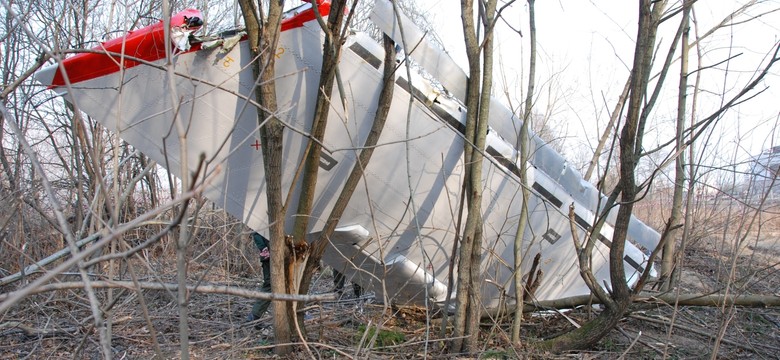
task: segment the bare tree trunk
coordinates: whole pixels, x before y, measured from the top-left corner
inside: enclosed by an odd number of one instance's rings
[[[303,176],[300,199],[298,203],[297,214],[292,234],[296,244],[305,244],[309,217],[313,203],[315,187],[317,182],[322,142],[326,128],[331,105],[332,92],[335,80],[342,48],[343,40],[341,30],[343,24],[345,0],[334,0],[327,25],[322,27],[325,34],[325,41],[323,47],[323,57],[314,116],[312,121],[311,136],[305,152]]]
[[[268,16],[263,18],[262,9],[255,8],[255,2],[251,0],[239,0],[249,39],[252,58],[257,59],[253,65],[253,71],[257,85],[256,99],[261,106],[258,110],[258,123],[267,122],[260,129],[266,183],[267,202],[269,210],[271,265],[272,292],[281,294],[287,291],[286,269],[289,262],[287,255],[286,240],[284,228],[285,212],[282,195],[282,175],[283,125],[276,117],[277,106],[274,76],[275,52],[281,27],[282,3],[277,1],[269,1]],[[288,304],[280,301],[273,301],[275,341],[277,345],[274,350],[277,355],[283,356],[292,351],[291,341],[294,328],[294,323],[290,317]]]
[[[461,0],[461,15],[466,46],[466,52],[469,62],[469,72],[467,94],[465,101],[467,109],[465,136],[467,140],[464,151],[464,164],[472,164],[475,152],[469,143],[475,136],[478,118],[480,66],[479,68],[478,43],[473,16],[473,0]],[[458,259],[458,269],[455,311],[453,323],[454,329],[454,337],[449,344],[450,352],[457,353],[463,351],[463,336],[467,336],[466,329],[467,308],[470,302],[469,293],[469,276],[472,266],[471,255],[474,244],[473,214],[469,211],[461,240],[461,244]],[[473,187],[470,182],[473,166],[465,166],[464,188],[469,210],[470,210],[474,194]]]
[[[520,167],[520,181],[522,196],[522,203],[520,217],[514,241],[514,279],[516,304],[522,303],[524,296],[524,289],[522,267],[523,251],[522,247],[524,235],[528,221],[528,201],[530,197],[530,188],[527,173],[527,165],[529,154],[529,138],[528,134],[529,124],[532,119],[533,101],[535,83],[536,61],[536,37],[535,14],[535,0],[528,0],[529,14],[530,53],[528,89],[526,94],[522,125],[520,129],[519,138],[520,157],[519,161]],[[520,333],[523,316],[523,311],[515,311],[511,339],[514,344],[520,345]],[[529,277],[534,276],[530,272]]]
[[[689,146],[688,151],[688,158],[690,161],[687,168],[689,180],[687,189],[686,202],[683,225],[683,230],[680,243],[680,249],[676,253],[675,264],[672,270],[672,284],[678,284],[681,272],[682,262],[685,257],[685,251],[693,226],[691,219],[694,215],[695,210],[693,204],[694,194],[698,177],[699,165],[702,161],[694,161],[695,157],[694,146]],[[692,129],[696,122],[698,94],[702,76],[702,72],[698,71],[696,75],[692,91],[690,123]],[[698,40],[698,25],[695,31],[697,41],[695,41],[696,52],[697,68],[703,68],[701,46]],[[689,144],[694,140],[694,134],[689,134]],[[696,25],[694,16],[694,27]],[[693,8],[691,5],[691,10],[693,13]]]
[[[304,293],[301,283],[306,276],[312,276],[313,268],[307,273],[306,269],[307,259],[311,256],[309,246],[306,237],[310,216],[312,210],[318,176],[321,151],[321,145],[325,132],[331,105],[332,92],[336,78],[344,37],[342,27],[345,16],[344,11],[346,0],[333,0],[327,24],[324,23],[321,14],[317,13],[322,29],[325,34],[325,41],[323,47],[323,58],[314,115],[312,122],[311,134],[304,157],[303,177],[300,196],[297,206],[295,221],[292,237],[294,251],[291,258],[289,267],[287,291],[291,293]],[[288,308],[290,316],[296,319],[297,303],[289,303]],[[300,329],[304,329],[302,319],[297,319]],[[317,260],[318,263],[325,246],[322,246]],[[339,94],[343,98],[346,94]]]
[[[481,45],[478,39],[477,30],[473,15],[473,0],[462,0],[461,11],[467,55],[469,62],[469,80],[466,104],[467,109],[466,138],[464,157],[467,169],[465,178],[468,212],[460,249],[454,331],[455,338],[450,341],[449,350],[456,353],[476,351],[479,331],[481,282],[482,236],[482,166],[483,162],[482,151],[485,147],[489,113],[490,94],[492,86],[492,63],[493,59],[492,26],[495,17],[496,1],[492,0],[485,3],[485,7],[480,9],[480,14],[484,16],[481,30],[485,31]],[[483,57],[484,63],[480,63],[480,53]]]
[[[631,300],[634,305],[654,307],[658,304],[667,305],[713,307],[732,306],[757,308],[780,307],[780,295],[726,295],[718,293],[694,294],[696,293],[679,294],[672,292],[666,293],[639,293]],[[588,295],[570,297],[550,300],[527,302],[523,304],[522,312],[547,311],[553,309],[567,309],[604,303],[596,296]],[[498,312],[504,310],[496,309],[485,310],[485,316],[495,316]],[[514,310],[511,306],[510,310]]]
[[[632,75],[630,95],[626,119],[620,136],[620,179],[616,190],[620,192],[621,205],[616,218],[609,258],[610,262],[610,277],[612,288],[612,296],[618,306],[614,312],[607,311],[608,316],[618,317],[607,321],[616,323],[623,315],[630,301],[631,294],[626,282],[623,257],[629,222],[638,191],[635,176],[635,170],[641,155],[644,124],[650,106],[643,101],[648,84],[651,71],[656,32],[666,1],[655,2],[648,0],[640,0],[639,27]]]
[[[383,129],[392,103],[394,86],[395,60],[396,54],[393,41],[386,34],[383,39],[385,54],[383,65],[383,86],[379,97],[377,109],[372,128],[358,157],[356,163],[346,181],[338,198],[318,239],[313,242],[303,275],[299,293],[304,294],[308,292],[311,282],[313,273],[319,265],[323,253],[328,243],[329,239],[336,227],[353,193],[363,176],[363,172],[370,160]]]
[[[176,236],[176,263],[178,288],[177,297],[179,328],[180,358],[184,360],[189,359],[189,298],[187,288],[188,260],[187,251],[191,236],[189,227],[185,225],[177,228],[174,232]],[[187,145],[186,130],[179,113],[175,111],[173,122],[179,142],[179,154],[187,154]],[[170,84],[175,84],[172,56],[172,45],[169,41],[165,43],[165,61],[166,75]],[[180,161],[181,185],[181,190],[188,189],[194,180],[188,177],[188,165],[186,156],[182,156]],[[162,1],[163,25],[166,39],[169,35],[170,27],[170,16],[171,12],[168,1]],[[175,87],[171,87],[169,94],[171,103],[176,106],[179,102]],[[187,213],[187,208],[182,207],[178,210],[182,214]],[[171,193],[171,196],[176,196],[176,193]],[[185,224],[190,223],[185,220]]]
[[[678,90],[677,131],[675,148],[677,155],[675,162],[675,179],[671,213],[668,221],[671,229],[664,244],[660,275],[661,291],[667,291],[676,285],[672,276],[676,257],[676,235],[679,231],[679,224],[682,217],[682,206],[686,172],[685,163],[685,146],[684,131],[686,127],[685,119],[686,115],[688,60],[689,49],[688,45],[689,33],[689,23],[690,9],[692,5],[692,1],[685,1],[683,12],[683,30],[681,41],[680,76]]]

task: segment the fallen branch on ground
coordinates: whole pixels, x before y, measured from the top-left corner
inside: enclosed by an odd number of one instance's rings
[[[10,322],[0,323],[0,337],[17,334],[20,333],[27,337],[42,337],[65,336],[73,336],[78,333],[79,329],[75,327],[71,327],[59,329],[40,329],[28,326],[18,321],[8,321]]]
[[[712,294],[682,294],[678,296],[672,293],[660,294],[647,294],[643,293],[633,298],[633,303],[648,303],[677,304],[681,306],[708,306],[719,307],[723,305],[730,306],[752,307],[759,308],[780,306],[780,296],[776,295],[734,295]],[[546,301],[540,301],[525,304],[524,311],[528,312],[554,308],[556,309],[571,308],[591,304],[600,304],[599,300],[595,297],[586,295]]]
[[[0,279],[0,287],[22,279],[26,275],[40,271],[45,266],[71,253],[70,248],[64,248],[49,256],[26,267],[21,271],[7,276]],[[96,240],[100,237],[100,234],[93,234],[76,242],[76,246],[80,248],[89,243]]]
[[[676,304],[680,306],[702,306],[713,307],[730,306],[748,307],[757,308],[780,307],[780,295],[734,295],[712,294],[682,294],[678,296],[673,293],[658,294],[654,293],[641,293],[632,299],[634,304]],[[524,312],[531,312],[556,309],[567,309],[596,304],[602,304],[597,297],[589,295],[580,295],[561,299],[529,302],[524,303]],[[512,313],[515,309],[514,305],[509,305],[503,310]],[[498,309],[485,312],[483,316],[495,315]]]
[[[186,288],[190,292],[231,295],[254,299],[261,299],[285,301],[329,301],[337,298],[335,293],[311,295],[299,295],[270,293],[223,285],[187,285]],[[75,289],[84,288],[85,283],[81,281],[75,281],[73,282],[62,282],[43,285],[29,291],[29,294],[34,294],[58,290]],[[131,281],[92,281],[90,283],[93,288],[120,288],[135,289],[136,285]],[[138,287],[144,290],[165,290],[175,292],[179,285],[172,283],[138,282]],[[0,301],[13,296],[14,292],[9,293],[0,294]]]

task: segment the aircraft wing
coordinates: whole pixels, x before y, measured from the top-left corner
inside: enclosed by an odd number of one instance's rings
[[[381,248],[376,237],[370,236],[370,232],[361,225],[352,225],[335,229],[334,233],[330,237],[330,245],[322,258],[335,270],[345,274],[350,274],[350,280],[361,284],[364,290],[375,292],[377,300],[397,298],[413,300],[420,304],[424,304],[429,301],[440,305],[446,300],[447,286],[426,269],[426,264],[418,263],[404,255]],[[310,241],[320,236],[320,232],[308,234]]]
[[[370,18],[380,29],[394,40],[396,44],[401,45],[410,56],[432,75],[454,96],[462,101],[465,100],[467,87],[467,74],[454,61],[447,53],[429,41],[426,33],[422,31],[407,17],[401,13],[396,14],[391,3],[385,0],[377,0]]]

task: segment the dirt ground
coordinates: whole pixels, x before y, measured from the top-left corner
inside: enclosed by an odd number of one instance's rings
[[[780,309],[689,307],[675,307],[671,305],[640,306],[592,350],[561,354],[540,353],[530,347],[514,348],[508,344],[509,323],[483,322],[482,351],[478,358],[506,359],[521,358],[610,359],[623,357],[630,359],[710,359],[714,350],[718,359],[780,359]],[[357,298],[348,286],[339,301],[310,305],[305,312],[307,342],[296,358],[358,358],[381,359],[452,358],[443,351],[439,328],[441,313],[427,313],[422,309],[388,307],[377,303],[370,293]],[[30,296],[0,318],[0,359],[102,359],[87,300],[81,291],[62,291]],[[190,353],[193,359],[259,359],[272,357],[271,314],[251,324],[246,319],[253,301],[233,296],[206,294],[192,294],[189,307]],[[689,255],[681,280],[681,292],[707,292],[728,286],[733,293],[780,294],[780,253],[776,238],[767,235],[767,241],[744,243],[734,261],[715,238],[691,245],[686,251]],[[136,292],[115,290],[111,316],[114,357],[118,359],[150,359],[158,351],[166,358],[180,358],[178,312],[174,294],[161,291],[144,291],[142,303]],[[577,309],[554,314],[527,315],[524,323],[523,336],[527,344],[567,331],[595,315],[595,310]],[[313,294],[333,291],[332,273],[324,269],[315,280]],[[258,289],[261,276],[230,277],[230,285]],[[368,345],[377,326],[381,328],[372,347]],[[145,318],[143,302],[149,315],[149,322]],[[215,274],[223,283],[225,274]]]
[[[616,353],[623,353],[630,347],[630,358],[660,358],[665,357],[683,359],[709,359],[717,348],[716,358],[727,359],[780,359],[780,308],[702,307],[675,307],[671,304],[638,310],[626,319],[621,326],[599,344],[600,350],[613,353],[603,357],[610,358]],[[686,249],[686,259],[680,279],[679,293],[692,293],[705,294],[727,289],[732,294],[759,294],[780,296],[780,233],[767,233],[743,237],[738,247],[724,237],[713,236],[695,243]],[[638,339],[636,344],[630,346],[634,339]],[[719,333],[723,339],[717,341]]]

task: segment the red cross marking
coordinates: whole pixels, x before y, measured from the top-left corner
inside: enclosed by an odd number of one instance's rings
[[[260,146],[261,146],[260,142],[256,139],[254,144],[251,144],[249,145],[255,148],[255,150],[259,150]]]

